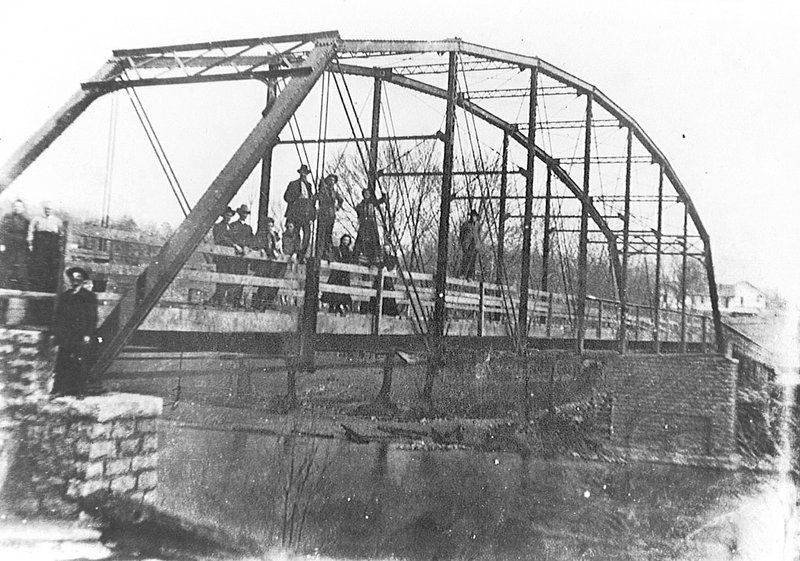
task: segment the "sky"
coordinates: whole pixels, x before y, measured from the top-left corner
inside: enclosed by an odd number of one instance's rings
[[[800,257],[797,212],[800,200],[795,164],[800,153],[797,57],[800,53],[800,6],[792,2],[682,1],[617,2],[407,1],[383,7],[376,1],[334,0],[311,2],[220,1],[111,3],[90,1],[54,2],[0,0],[0,59],[5,77],[0,94],[0,161],[4,161],[117,49],[337,29],[344,38],[436,39],[458,37],[471,42],[541,58],[596,86],[636,119],[671,162],[696,205],[710,235],[719,282],[750,281],[766,289],[778,289],[788,298],[799,299]],[[100,207],[95,188],[105,177],[110,102],[98,102],[0,197],[0,207],[19,197],[33,203],[47,198],[63,208]],[[227,138],[243,139],[254,123],[264,93],[245,86],[233,104],[220,89],[206,103],[176,92],[172,114],[153,114],[154,123],[171,119],[188,123],[165,131],[164,144],[176,151],[176,164],[186,175],[213,178],[236,147]],[[170,221],[178,217],[175,204],[144,191],[119,195],[111,214],[143,212],[157,221],[171,203]],[[129,133],[118,143],[115,164],[116,176],[130,173],[164,183],[159,170],[133,170],[125,152],[150,150],[140,133]],[[119,113],[119,131],[133,117]]]

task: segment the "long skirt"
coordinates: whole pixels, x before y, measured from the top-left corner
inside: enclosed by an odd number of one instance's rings
[[[380,242],[379,232],[377,223],[373,221],[366,221],[360,223],[354,248],[354,252],[356,256],[364,255],[370,263],[377,263],[380,259],[382,250]]]
[[[51,393],[55,394],[76,395],[85,392],[87,383],[87,358],[83,349],[66,349],[59,346],[55,364],[55,374],[53,387]]]

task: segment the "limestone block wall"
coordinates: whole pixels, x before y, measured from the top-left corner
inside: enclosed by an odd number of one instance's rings
[[[130,394],[112,394],[81,399],[70,397],[27,402],[18,409],[17,450],[8,474],[3,495],[20,512],[63,515],[78,509],[81,498],[114,496],[150,503],[154,500],[157,486],[158,445],[157,420],[161,413],[162,402],[160,398]]]

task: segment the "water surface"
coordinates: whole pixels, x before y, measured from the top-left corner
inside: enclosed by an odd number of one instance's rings
[[[395,443],[354,444],[343,440],[176,427],[167,421],[161,434],[160,507],[198,523],[222,529],[226,534],[265,551],[275,547],[342,558],[459,559],[661,559],[665,560],[796,559],[793,542],[797,532],[794,485],[780,475],[719,471],[649,463],[616,464],[596,462],[523,459],[519,455],[461,450],[439,451],[412,450]]]

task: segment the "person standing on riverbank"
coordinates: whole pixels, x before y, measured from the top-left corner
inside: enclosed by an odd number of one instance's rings
[[[86,271],[79,267],[72,267],[65,272],[71,288],[57,296],[53,325],[53,332],[58,349],[54,370],[55,374],[51,394],[55,396],[64,395],[82,396],[86,391],[89,362],[97,321],[97,296],[85,287],[89,277]]]

